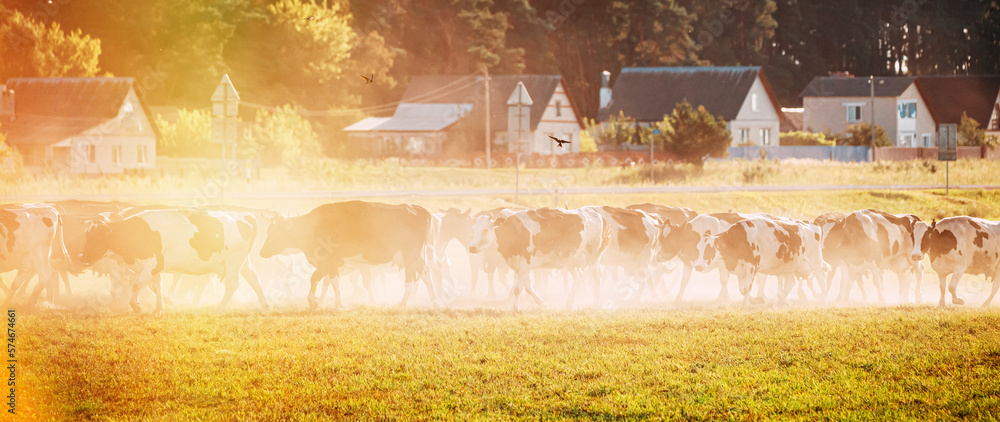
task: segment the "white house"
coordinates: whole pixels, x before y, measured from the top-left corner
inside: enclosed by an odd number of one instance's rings
[[[959,124],[963,111],[989,130],[990,124],[996,124],[992,116],[997,108],[997,99],[1000,92],[1000,76],[934,76],[854,77],[849,74],[814,78],[802,93],[804,109],[803,130],[811,132],[844,132],[850,125],[874,123],[884,129],[888,137],[899,147],[933,147],[937,145],[936,134],[938,125],[949,123]]]
[[[0,130],[5,135],[7,143],[19,151],[27,168],[32,171],[66,172],[76,174],[110,174],[154,169],[156,164],[156,138],[142,104],[133,88],[134,78],[95,78],[10,78],[2,88],[4,100],[0,102]]]
[[[560,75],[492,75],[489,79],[489,96],[486,89],[487,82],[482,75],[457,76],[449,75],[417,76],[412,79],[392,117],[369,117],[344,128],[352,142],[375,155],[436,154],[440,153],[480,151],[485,150],[486,101],[489,97],[491,146],[496,151],[509,151],[511,147],[507,137],[508,107],[506,103],[518,82],[522,82],[533,101],[530,111],[529,149],[527,153],[557,153],[579,152],[579,133],[582,128],[582,119],[567,95],[565,86]],[[548,135],[572,141],[570,145],[558,149]]]
[[[602,102],[598,117],[601,122],[621,113],[634,119],[641,125],[649,125],[663,120],[665,115],[671,114],[678,103],[686,100],[695,107],[704,106],[708,112],[725,120],[732,135],[732,146],[750,145],[775,146],[779,144],[779,135],[782,113],[780,105],[760,67],[636,67],[624,68],[617,78],[609,96],[602,88]]]

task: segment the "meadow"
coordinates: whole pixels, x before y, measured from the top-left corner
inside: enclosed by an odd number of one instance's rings
[[[922,305],[876,305],[865,301],[839,306],[814,301],[750,307],[707,302],[717,293],[717,280],[698,299],[680,306],[656,303],[630,307],[559,311],[558,305],[515,313],[508,306],[475,304],[434,309],[421,302],[409,309],[396,309],[391,299],[374,306],[348,301],[347,309],[306,312],[305,301],[297,299],[266,313],[239,306],[218,314],[209,307],[173,306],[162,314],[76,313],[57,308],[16,314],[17,414],[12,420],[135,421],[508,420],[999,420],[1000,408],[1000,306],[980,310],[978,298],[961,307],[936,310],[937,278],[925,273]],[[964,214],[1000,220],[1000,191],[985,189],[898,190],[892,185],[939,185],[945,183],[941,162],[853,164],[813,162],[734,161],[708,163],[703,170],[669,164],[656,168],[659,186],[805,186],[870,184],[884,186],[873,190],[576,195],[521,195],[520,206],[624,205],[647,202],[689,207],[701,213],[723,211],[762,212],[805,219],[827,212],[874,208],[893,213],[913,213],[926,220]],[[136,202],[214,203],[210,186],[221,184],[230,192],[349,190],[511,188],[514,170],[412,168],[388,161],[334,163],[298,173],[283,169],[268,169],[260,180],[246,181],[207,169],[198,174],[82,179],[41,178],[0,184],[0,195],[20,201],[41,195],[108,194]],[[648,168],[593,168],[581,169],[521,169],[522,188],[648,186]],[[481,209],[513,205],[513,197],[415,197],[366,198],[422,205],[433,211],[450,207]],[[952,185],[995,185],[1000,177],[1000,164],[988,161],[960,161],[950,167]],[[318,196],[293,199],[232,201],[241,205],[269,207],[287,213],[300,213],[330,199]],[[959,289],[981,296],[986,282],[968,276]],[[143,198],[148,194],[171,194],[169,199]]]
[[[734,308],[644,309],[568,312],[542,311],[519,313],[485,310],[403,310],[360,307],[343,311],[256,313],[168,312],[162,315],[76,317],[57,314],[23,316],[19,320],[18,420],[190,421],[377,420],[817,420],[997,420],[1000,405],[1000,310],[906,307]]]

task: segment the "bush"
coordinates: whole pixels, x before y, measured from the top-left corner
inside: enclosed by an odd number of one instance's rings
[[[291,105],[287,105],[274,112],[261,111],[257,114],[254,125],[245,133],[241,143],[239,152],[246,158],[260,158],[262,165],[275,165],[280,164],[290,168],[297,168],[306,162],[320,157],[321,150],[317,135],[308,121],[296,113]]]
[[[974,119],[967,116],[964,110],[960,122],[957,129],[958,140],[957,141],[959,146],[980,146],[985,145],[991,149],[997,148],[997,140],[995,136],[986,137],[985,129],[981,128],[980,123]]]
[[[867,123],[862,123],[849,126],[846,136],[838,138],[837,145],[858,146],[870,146],[872,141],[872,132],[871,125]],[[875,146],[880,147],[886,147],[895,145],[888,137],[884,129],[880,126],[876,124],[874,127],[875,142]]]
[[[671,114],[658,124],[661,129],[661,135],[654,135],[653,142],[662,143],[662,151],[673,155],[683,162],[694,164],[699,167],[703,165],[705,156],[720,158],[726,156],[731,142],[731,135],[723,118],[713,116],[700,105],[696,111],[690,103],[685,100],[677,105]]]
[[[20,154],[12,147],[6,144],[4,135],[0,132],[0,181],[5,182],[16,182],[25,178],[28,174],[23,165],[23,160]]]
[[[176,157],[205,157],[218,158],[218,147],[211,146],[211,119],[210,110],[191,110],[179,109],[177,120],[173,123],[167,122],[160,115],[156,116],[155,120],[159,133],[157,148],[157,154]]]
[[[647,128],[637,127],[636,119],[625,116],[621,111],[618,116],[611,116],[607,122],[603,123],[596,123],[592,118],[586,122],[586,128],[587,136],[591,138],[597,146],[612,147],[616,147],[630,143],[636,143],[636,135],[638,130],[638,144],[645,144],[649,142],[651,130]]]
[[[779,144],[782,146],[832,146],[836,145],[836,138],[829,138],[823,133],[816,133],[797,131],[792,132],[783,132],[779,134]]]

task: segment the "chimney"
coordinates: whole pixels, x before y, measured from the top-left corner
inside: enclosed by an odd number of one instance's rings
[[[611,88],[609,87],[610,73],[609,71],[602,71],[602,84],[600,90],[600,108],[604,108],[608,106],[611,100],[612,92]]]
[[[7,89],[6,85],[0,85],[0,118],[7,120],[14,120],[14,91]]]

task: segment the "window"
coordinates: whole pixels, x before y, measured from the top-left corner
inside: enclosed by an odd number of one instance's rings
[[[137,163],[140,164],[146,164],[146,145],[144,144],[139,144],[137,147]]]
[[[92,164],[96,162],[96,145],[90,144],[91,145],[87,145],[87,162]]]
[[[555,104],[556,108],[556,117],[560,117],[561,115],[561,101],[557,100]]]
[[[900,101],[897,103],[897,107],[900,119],[916,119],[916,101],[911,100],[909,101]]]
[[[751,109],[753,112],[757,112],[759,108],[758,94],[756,93],[752,93],[751,96]]]
[[[921,135],[922,145],[924,147],[933,147],[931,134],[925,133]]]
[[[749,143],[750,141],[750,130],[748,129],[740,129],[740,142],[743,143]]]
[[[862,104],[846,104],[847,118],[847,122],[851,123],[858,122],[862,120]]]
[[[760,134],[761,132],[761,137],[762,145],[765,146],[769,146],[770,144],[770,129],[768,128],[762,128]]]
[[[111,148],[111,162],[115,164],[120,164],[121,162],[121,145],[112,145]]]

